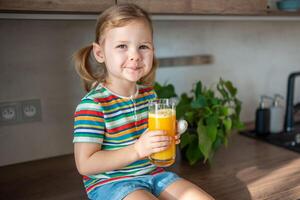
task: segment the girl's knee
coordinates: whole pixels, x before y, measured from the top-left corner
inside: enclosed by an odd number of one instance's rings
[[[212,197],[198,186],[184,179],[180,179],[172,184],[163,191],[160,197],[160,199],[165,200],[169,200],[173,199],[180,200],[213,200],[214,198]]]
[[[154,195],[149,192],[145,190],[137,190],[127,195],[124,199],[125,200],[142,200],[140,199],[147,200],[157,200],[157,199]]]

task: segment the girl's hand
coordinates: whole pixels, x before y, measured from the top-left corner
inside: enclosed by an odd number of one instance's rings
[[[159,130],[155,131],[150,131],[146,130],[135,143],[134,145],[134,149],[135,149],[140,159],[150,156],[151,154],[159,152],[167,149],[169,145],[172,138],[168,136],[166,132],[164,131]]]
[[[180,121],[176,121],[177,130],[175,131],[177,131],[175,137],[174,136],[175,142],[175,144],[179,144],[180,142],[180,137],[187,129],[188,125],[187,121],[183,120],[178,120]]]

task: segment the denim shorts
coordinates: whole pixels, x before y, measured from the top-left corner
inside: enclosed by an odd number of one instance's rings
[[[145,190],[151,193],[155,196],[158,197],[162,191],[166,189],[166,187],[173,183],[180,178],[175,173],[169,172],[164,172],[154,175],[146,175],[135,177],[131,179],[123,180],[111,183],[106,184],[102,186],[96,188],[90,192],[88,194],[89,199],[94,200],[121,200],[131,193],[137,190]]]

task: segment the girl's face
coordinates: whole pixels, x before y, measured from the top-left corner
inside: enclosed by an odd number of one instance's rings
[[[135,20],[124,26],[115,28],[109,30],[105,33],[105,37],[103,45],[99,46],[98,51],[94,43],[94,51],[96,59],[100,62],[105,62],[108,74],[108,81],[116,83],[116,82],[121,83],[129,82],[134,83],[149,73],[152,67],[153,62],[154,50],[152,38],[151,31],[148,24],[144,21],[140,20]]]

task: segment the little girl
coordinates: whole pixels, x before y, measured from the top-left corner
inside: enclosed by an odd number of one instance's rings
[[[147,131],[148,115],[148,102],[156,98],[156,94],[150,85],[153,83],[157,64],[154,54],[153,31],[151,20],[145,11],[133,4],[122,4],[111,7],[102,13],[97,22],[95,40],[92,44],[78,51],[75,55],[76,69],[83,80],[85,89],[88,92],[76,109],[74,129],[74,151],[77,169],[83,176],[84,185],[89,198],[100,200],[119,200],[124,199],[128,200],[165,199],[179,199],[183,200],[212,199],[209,195],[192,183],[179,177],[175,174],[158,167],[150,163],[148,156],[154,153],[167,149],[171,139],[162,131]],[[93,66],[91,58],[95,59],[97,66]],[[179,135],[175,137],[177,145],[179,142]]]

